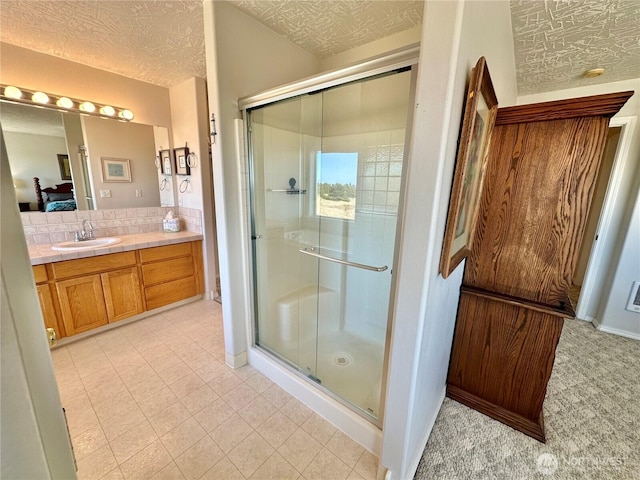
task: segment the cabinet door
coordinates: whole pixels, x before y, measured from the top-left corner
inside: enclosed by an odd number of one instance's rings
[[[55,331],[58,338],[65,336],[63,331],[60,327],[58,316],[54,306],[51,288],[49,284],[36,285],[42,313],[44,320],[45,328],[53,328]]]
[[[68,336],[84,332],[108,323],[100,276],[97,274],[88,276],[56,282],[56,289],[58,293],[63,322]]]
[[[103,288],[108,320],[111,323],[143,312],[143,307],[141,290],[137,266],[101,274],[102,284]]]

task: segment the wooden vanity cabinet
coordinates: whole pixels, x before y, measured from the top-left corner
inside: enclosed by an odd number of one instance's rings
[[[64,261],[34,266],[33,271],[46,328],[55,328],[58,338],[81,333],[134,316],[153,309],[195,296],[204,292],[204,281],[202,261],[202,241],[196,241]]]
[[[63,327],[59,310],[56,299],[55,287],[49,281],[47,270],[45,265],[37,265],[32,268],[36,284],[36,288],[41,308],[42,315],[44,320],[45,328],[52,328],[56,333],[57,338],[61,338],[67,335]]]
[[[101,278],[104,295],[106,309],[109,322],[115,322],[143,312],[144,308],[140,286],[140,279],[138,273],[138,266],[100,274]]]
[[[100,275],[96,274],[56,282],[56,288],[62,314],[62,320],[69,335],[81,333],[107,324],[108,322]]]
[[[202,265],[202,255],[201,242],[191,242],[191,243],[163,246],[140,250],[141,265],[146,304],[148,309],[154,309],[204,292]]]

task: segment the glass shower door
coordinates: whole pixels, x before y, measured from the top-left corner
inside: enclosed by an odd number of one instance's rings
[[[252,182],[252,203],[256,319],[255,344],[272,352],[352,408],[377,423],[379,417],[384,368],[391,279],[404,152],[405,130],[408,110],[411,74],[407,71],[352,83],[257,108],[248,112]]]
[[[310,218],[309,185],[313,176],[305,159],[314,157],[319,149],[318,135],[312,130],[318,128],[319,97],[304,96],[277,103],[249,112],[250,135],[252,218],[255,293],[254,298],[256,312],[255,335],[256,343],[284,360],[312,379],[316,377],[316,360],[318,267],[317,262],[310,262],[298,253],[305,244],[317,244],[318,231]]]

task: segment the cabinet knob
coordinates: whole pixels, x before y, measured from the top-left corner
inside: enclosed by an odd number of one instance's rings
[[[57,335],[55,329],[51,328],[47,328],[46,331],[48,342],[50,347],[54,346],[56,344],[57,340]]]

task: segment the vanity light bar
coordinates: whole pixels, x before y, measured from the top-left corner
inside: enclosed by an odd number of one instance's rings
[[[133,112],[128,109],[109,105],[99,104],[88,101],[18,87],[11,85],[0,84],[0,100],[15,103],[37,106],[61,111],[65,111],[107,118],[113,118],[122,121],[129,121],[133,120],[134,116]]]

